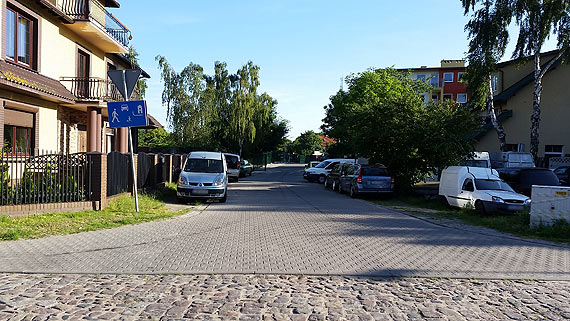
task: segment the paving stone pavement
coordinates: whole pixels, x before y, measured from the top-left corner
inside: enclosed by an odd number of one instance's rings
[[[301,177],[302,167],[291,165],[269,167],[268,172],[256,172],[252,177],[231,186],[228,202],[209,204],[180,217],[162,221],[128,226],[112,229],[32,240],[0,242],[0,272],[163,274],[167,273],[198,274],[202,273],[241,274],[369,275],[376,276],[539,279],[544,280],[570,280],[570,247],[543,242],[534,242],[500,234],[486,235],[473,230],[445,227],[412,217],[393,210],[382,208],[363,200],[354,200],[344,195],[325,190],[321,185],[304,182]]]
[[[570,320],[570,281],[512,281],[449,279],[419,279],[413,278],[385,280],[359,277],[268,275],[95,275],[42,275],[0,274],[0,320],[261,320],[501,320]]]

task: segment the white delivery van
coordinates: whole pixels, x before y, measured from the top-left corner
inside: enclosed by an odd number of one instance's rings
[[[458,207],[462,208],[469,207],[475,208],[481,214],[493,212],[502,212],[511,213],[521,211],[530,206],[530,198],[524,195],[516,193],[507,183],[500,179],[496,170],[487,168],[460,166],[452,166],[443,170],[439,187],[439,195],[445,198],[450,206]]]
[[[531,168],[535,167],[535,165],[531,154],[522,152],[491,152],[490,156],[492,168]]]
[[[355,159],[344,159],[340,158],[338,159],[329,159],[325,160],[314,167],[305,170],[303,176],[306,179],[311,182],[316,181],[322,184],[324,184],[327,175],[332,169],[335,165],[340,163],[342,164],[346,163],[353,164],[356,162]]]

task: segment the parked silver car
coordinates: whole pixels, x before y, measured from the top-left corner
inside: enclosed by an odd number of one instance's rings
[[[228,180],[226,159],[223,154],[219,152],[191,152],[188,156],[178,180],[177,189],[177,196],[179,203],[191,199],[216,199],[223,203],[227,201],[227,186]]]
[[[236,154],[224,153],[225,158],[227,165],[227,173],[230,179],[234,180],[236,183],[239,179],[240,173],[240,156]]]

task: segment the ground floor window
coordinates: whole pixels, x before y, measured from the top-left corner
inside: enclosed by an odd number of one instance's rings
[[[562,157],[563,155],[563,145],[545,145],[545,156],[556,157]]]
[[[32,148],[32,128],[10,125],[4,125],[4,151],[9,154],[17,154],[30,155]]]
[[[518,144],[505,144],[505,151],[510,152],[524,152],[524,144],[520,143]]]

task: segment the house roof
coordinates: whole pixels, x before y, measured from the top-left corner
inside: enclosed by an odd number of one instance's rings
[[[534,80],[534,70],[508,88],[502,91],[502,92],[495,96],[494,101],[498,103],[506,102],[510,98],[516,94],[516,93],[527,85],[532,83]],[[549,72],[555,69],[560,65],[562,61],[562,57],[558,58],[547,72]],[[541,54],[541,56],[545,55],[549,55],[556,52],[555,50],[550,52]],[[554,59],[557,59],[554,57],[541,66],[544,67]],[[506,66],[509,64],[513,63],[512,59],[511,61],[503,63],[502,67]]]
[[[64,86],[59,81],[30,70],[26,69],[5,61],[0,61],[0,85],[8,86],[12,89],[41,97],[48,100],[67,103],[75,103],[75,96]]]

